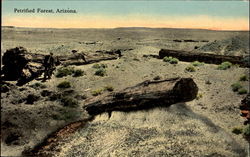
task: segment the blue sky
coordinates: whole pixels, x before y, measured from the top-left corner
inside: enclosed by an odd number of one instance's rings
[[[15,8],[23,9],[28,8],[59,9],[76,9],[78,13],[75,15],[69,15],[73,17],[76,16],[91,16],[96,15],[100,16],[121,17],[129,16],[138,15],[148,16],[149,18],[160,17],[175,17],[173,16],[182,17],[188,17],[205,16],[213,18],[218,18],[225,19],[229,18],[234,19],[234,18],[249,19],[249,2],[243,1],[210,1],[206,0],[194,1],[169,1],[165,0],[153,1],[148,1],[142,0],[136,1],[128,0],[118,1],[120,0],[113,1],[109,0],[109,1],[100,0],[90,1],[82,0],[84,1],[68,1],[64,0],[62,1],[56,0],[58,1],[49,0],[45,1],[31,0],[4,0],[2,4],[3,4],[3,17],[9,18],[17,16],[21,16],[13,12],[14,7]],[[65,16],[65,14],[52,14],[48,15],[40,14],[32,15],[37,17],[42,16],[52,16],[56,17],[61,16]],[[25,14],[26,17],[29,14]]]
[[[42,8],[70,8],[78,10],[79,13],[84,14],[93,14],[120,15],[124,15],[136,13],[148,14],[159,15],[182,15],[186,16],[201,15],[206,15],[226,17],[249,17],[249,6],[247,2],[241,1],[163,1],[165,0],[159,1],[99,1],[43,1],[31,0],[27,1],[21,0],[13,1],[15,0],[4,0],[3,3],[3,14],[13,14],[13,8],[35,8],[39,7]]]

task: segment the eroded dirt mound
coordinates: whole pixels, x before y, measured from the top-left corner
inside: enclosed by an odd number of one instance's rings
[[[237,36],[224,40],[216,40],[205,45],[198,49],[207,52],[213,52],[217,54],[228,55],[244,55],[248,54],[249,50],[249,44],[248,46],[249,40],[248,36]]]

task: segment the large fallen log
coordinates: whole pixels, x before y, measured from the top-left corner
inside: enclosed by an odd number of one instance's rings
[[[3,64],[3,67],[1,67],[1,76],[3,80],[17,80],[17,85],[22,85],[40,76],[41,76],[44,71],[43,63],[44,61],[45,55],[41,54],[32,53],[28,52],[25,48],[21,47],[18,47],[7,50],[2,57]],[[57,65],[61,64],[65,66],[70,65],[83,65],[108,60],[114,60],[118,58],[119,54],[114,54],[112,55],[108,54],[104,55],[104,54],[93,53],[89,55],[85,55],[81,53],[74,53],[76,54],[72,54],[63,56],[55,56],[56,64]]]
[[[249,63],[248,65],[245,61],[244,63],[244,57],[242,56],[230,56],[220,55],[205,53],[190,52],[186,51],[176,50],[165,49],[161,49],[159,52],[159,58],[161,59],[165,57],[166,56],[170,56],[178,58],[181,61],[185,61],[189,62],[198,61],[207,63],[212,64],[220,64],[223,62],[228,61],[234,64],[238,64],[239,65],[242,67],[249,67]]]
[[[63,61],[64,62],[60,61],[63,63],[61,64],[65,66],[72,65],[83,65],[90,64],[102,61],[111,60],[115,60],[119,57],[111,56],[106,56],[108,57],[103,56],[99,58],[97,57],[95,58],[94,56],[93,58],[89,57],[87,58],[86,56],[86,62],[80,59],[73,60]]]
[[[102,61],[109,60],[113,60],[118,59],[118,54],[106,54],[106,55],[94,53],[90,55],[84,55],[84,60],[83,58],[83,54],[79,53],[74,54],[61,56],[56,56],[57,62],[59,64],[61,64],[65,66],[72,65],[83,65],[90,64]],[[34,62],[43,63],[43,62],[45,55],[32,53],[29,53],[30,57],[31,55],[31,60]]]
[[[172,78],[170,79],[154,81],[146,81],[136,85],[137,86],[130,87],[125,89],[120,92],[115,93],[111,94],[100,100],[100,98],[95,98],[88,104],[84,107],[90,115],[96,115],[104,112],[121,111],[127,111],[152,108],[156,106],[168,106],[180,102],[184,102],[193,100],[196,96],[198,92],[198,88],[196,84],[192,78]]]
[[[106,55],[95,54],[91,55],[85,56],[86,62],[82,64],[89,64],[100,61],[111,59],[117,59],[118,57],[118,55]],[[78,54],[67,55],[61,56],[56,56],[56,58],[61,62],[59,63],[70,62],[68,61],[75,62],[84,62],[83,58],[82,60],[82,56],[79,52]],[[31,53],[26,53],[29,54],[31,56],[31,60],[34,62],[43,63],[45,55],[41,54]]]

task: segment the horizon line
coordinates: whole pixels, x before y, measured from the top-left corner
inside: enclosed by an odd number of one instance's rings
[[[132,27],[134,26],[128,27],[102,27],[104,28],[100,27],[70,27],[72,28],[66,27],[37,27],[21,26],[4,25],[0,26],[2,27],[17,28],[23,28],[40,29],[117,29],[121,28],[122,29],[127,28],[127,29],[131,28],[138,29],[138,28],[145,29],[184,29],[195,30],[199,30],[216,31],[232,31],[230,32],[237,31],[247,31],[249,32],[250,30],[249,29],[247,30],[239,30],[223,29],[214,29],[210,28],[212,29],[206,28],[189,28],[173,27],[150,27],[138,26]]]

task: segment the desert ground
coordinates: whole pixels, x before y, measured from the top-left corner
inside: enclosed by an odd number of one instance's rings
[[[1,156],[21,156],[23,151],[30,150],[46,139],[49,135],[61,128],[73,122],[80,121],[89,117],[88,113],[84,110],[87,100],[95,97],[92,92],[108,86],[112,87],[114,91],[102,91],[101,96],[118,91],[144,81],[156,78],[189,77],[193,79],[199,88],[198,97],[192,101],[174,104],[168,107],[158,107],[148,110],[142,110],[127,112],[113,111],[109,118],[108,112],[98,115],[81,128],[70,134],[65,138],[58,140],[56,146],[47,152],[47,156],[63,156],[68,157],[91,156],[210,156],[241,157],[247,155],[247,143],[241,134],[237,135],[231,131],[236,127],[243,127],[243,119],[240,115],[239,105],[246,94],[239,94],[231,89],[232,84],[238,82],[241,76],[245,75],[249,78],[249,69],[235,65],[225,70],[218,70],[216,64],[206,64],[195,67],[196,72],[189,72],[184,69],[192,63],[180,61],[176,65],[165,62],[161,59],[147,57],[143,55],[158,55],[159,50],[163,48],[199,52],[227,55],[247,55],[249,51],[249,32],[200,30],[182,29],[121,28],[109,29],[55,29],[2,27],[2,33],[1,52],[2,56],[8,49],[20,46],[25,47],[30,53],[48,54],[52,52],[57,56],[70,54],[73,49],[88,55],[96,51],[121,50],[123,56],[115,60],[104,61],[97,63],[106,65],[106,76],[95,76],[94,64],[80,65],[73,68],[84,70],[84,75],[79,77],[67,76],[60,78],[53,75],[51,79],[44,82],[37,78],[22,86],[16,86],[14,81],[8,81],[12,85],[8,92],[1,93]],[[60,102],[40,94],[45,90],[57,93],[62,92],[77,99],[78,106],[72,108],[63,106]],[[63,91],[56,87],[61,81],[70,81],[71,87]],[[26,104],[23,100],[30,94],[36,95],[38,99],[32,104]],[[249,81],[240,81],[241,85],[249,91]],[[184,42],[184,40],[194,40],[199,42]],[[182,42],[176,42],[172,40],[182,40]],[[37,82],[41,86],[34,86]],[[61,67],[57,65],[57,70]]]

